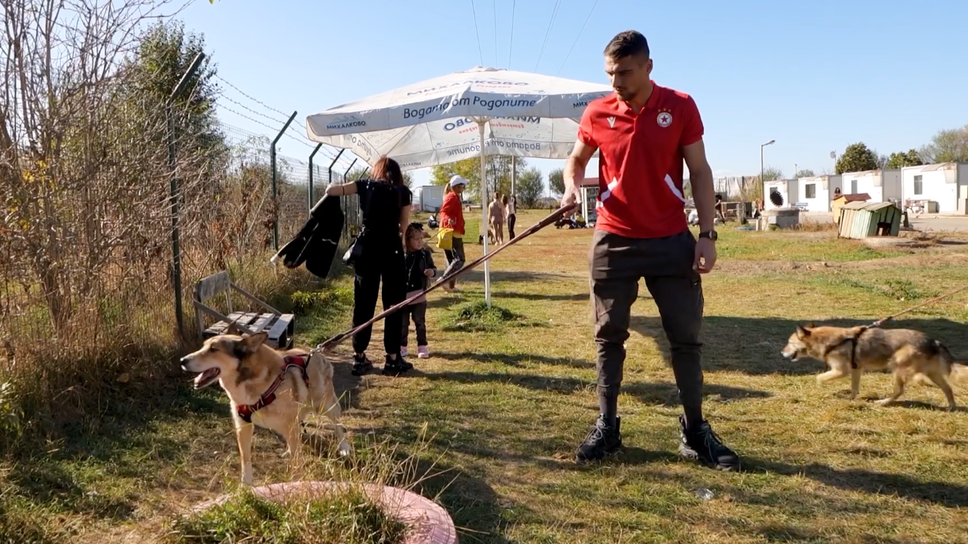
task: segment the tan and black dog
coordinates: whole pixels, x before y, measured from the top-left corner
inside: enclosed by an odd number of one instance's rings
[[[307,415],[323,411],[334,425],[340,455],[348,455],[351,451],[340,422],[341,409],[334,389],[332,364],[320,353],[301,348],[280,351],[263,344],[267,336],[265,332],[251,335],[219,335],[206,340],[201,349],[181,359],[182,367],[186,371],[199,373],[194,382],[196,388],[206,387],[217,380],[230,399],[241,460],[242,481],[249,485],[253,480],[251,454],[254,425],[274,431],[285,439],[290,457],[293,461],[300,455],[302,424]]]
[[[851,375],[851,399],[859,394],[860,378],[864,371],[889,369],[895,377],[894,392],[888,397],[877,402],[881,405],[889,405],[902,395],[906,384],[916,382],[935,385],[943,391],[948,402],[949,410],[954,410],[956,406],[953,393],[948,381],[949,376],[958,381],[968,379],[968,367],[954,362],[952,355],[944,345],[921,332],[909,329],[885,329],[878,327],[843,327],[807,325],[798,327],[791,335],[781,353],[786,359],[813,358],[826,363],[830,370],[817,376],[818,383],[825,383]]]

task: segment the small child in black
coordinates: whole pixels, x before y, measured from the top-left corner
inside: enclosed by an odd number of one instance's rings
[[[425,238],[421,223],[411,223],[406,230],[406,254],[405,259],[407,278],[407,299],[426,289],[428,285],[428,279],[434,277],[437,272],[431,253],[426,247]],[[421,297],[401,310],[402,318],[401,356],[408,356],[407,348],[410,322],[412,318],[416,332],[418,349],[417,356],[421,359],[429,358],[429,353],[426,329],[426,318],[427,302],[425,297]]]

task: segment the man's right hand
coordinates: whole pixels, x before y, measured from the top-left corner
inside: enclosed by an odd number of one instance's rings
[[[572,207],[579,202],[578,191],[577,187],[571,187],[570,189],[566,189],[561,201],[561,208]]]

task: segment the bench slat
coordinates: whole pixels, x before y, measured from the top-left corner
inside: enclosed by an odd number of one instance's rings
[[[264,330],[268,329],[272,322],[276,319],[277,315],[270,313],[262,313],[259,317],[251,326],[256,332],[261,332]]]
[[[281,314],[268,332],[268,340],[273,343],[279,348],[287,348],[291,345],[292,327],[294,316],[293,314]]]
[[[221,334],[225,334],[229,327],[229,323],[233,321],[240,326],[250,326],[253,320],[259,317],[259,314],[247,312],[234,312],[228,316],[229,322],[224,321],[219,321],[203,331],[205,337],[215,336]]]
[[[233,323],[244,330],[267,333],[267,342],[275,347],[285,349],[291,347],[294,334],[294,314],[282,314],[263,301],[231,282],[227,271],[220,271],[197,282],[195,290],[195,306],[197,327],[204,339],[234,331],[228,324]],[[225,292],[228,302],[228,295],[232,289],[260,305],[270,313],[240,312],[233,312],[230,304],[229,312],[227,316],[203,305],[205,300]],[[203,330],[201,317],[203,313],[216,318],[227,317],[227,320],[221,319]]]

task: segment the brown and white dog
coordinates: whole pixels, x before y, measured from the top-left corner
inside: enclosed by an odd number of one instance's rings
[[[826,363],[830,370],[817,376],[818,383],[825,383],[851,375],[851,400],[858,395],[862,372],[876,370],[890,370],[895,378],[894,392],[888,397],[877,402],[881,405],[890,405],[903,394],[906,384],[913,382],[935,385],[943,391],[951,411],[956,407],[953,392],[948,382],[949,377],[961,382],[968,377],[968,367],[955,362],[951,354],[943,344],[921,332],[909,329],[885,329],[877,327],[843,327],[806,325],[797,327],[791,335],[781,353],[787,359],[812,358]]]
[[[184,370],[199,373],[194,382],[196,389],[208,386],[217,381],[229,397],[241,460],[242,482],[251,485],[253,480],[251,454],[254,425],[272,430],[283,437],[287,446],[287,453],[294,462],[299,456],[301,444],[301,424],[308,415],[322,410],[334,425],[340,455],[351,454],[351,445],[346,441],[340,421],[341,409],[334,389],[332,364],[320,353],[301,348],[280,351],[263,344],[267,336],[265,332],[251,335],[219,335],[206,340],[201,349],[182,358],[181,365]]]

